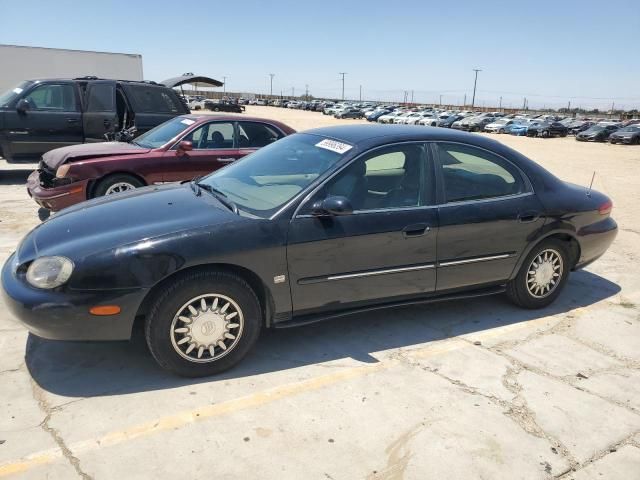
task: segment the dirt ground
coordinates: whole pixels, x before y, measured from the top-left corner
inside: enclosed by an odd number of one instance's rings
[[[170,377],[156,367],[138,335],[130,342],[98,343],[50,342],[29,335],[0,304],[0,477],[33,478],[110,478],[341,479],[634,479],[640,478],[640,229],[640,147],[577,143],[574,139],[533,139],[495,134],[494,138],[529,156],[563,179],[587,186],[596,171],[594,187],[612,197],[620,233],[608,253],[585,270],[572,274],[566,289],[554,305],[540,311],[523,311],[499,297],[383,311],[263,335],[254,351],[240,366],[221,376],[197,380]],[[30,166],[10,166],[0,159],[0,258],[3,262],[25,233],[40,222],[36,205],[28,197],[23,184]],[[249,106],[245,114],[278,119],[299,130],[337,123],[357,123],[303,111]]]

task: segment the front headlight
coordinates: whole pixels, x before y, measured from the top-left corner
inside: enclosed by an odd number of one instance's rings
[[[74,266],[72,261],[65,257],[59,256],[48,256],[39,258],[32,262],[27,270],[26,277],[28,283],[37,288],[44,289],[50,289],[55,288],[63,284],[68,280],[72,273]]]
[[[66,176],[71,166],[70,164],[65,164],[57,168],[56,175],[57,178],[62,178]]]

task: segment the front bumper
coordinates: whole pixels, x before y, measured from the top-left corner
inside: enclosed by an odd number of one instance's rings
[[[90,180],[84,180],[57,187],[47,188],[43,187],[40,183],[39,171],[34,171],[29,176],[27,182],[27,187],[28,193],[38,205],[52,211],[58,211],[69,206],[79,203],[87,199],[87,187]]]
[[[2,286],[0,290],[5,304],[13,315],[24,324],[30,332],[42,338],[56,340],[126,340],[130,338],[132,326],[139,307],[148,291],[146,288],[97,291],[75,291],[67,289],[41,290],[29,286],[24,279],[24,274],[16,273],[17,263],[15,252],[9,258],[2,269]],[[89,308],[98,305],[119,305],[122,311],[117,315],[103,316],[95,316],[89,313]]]

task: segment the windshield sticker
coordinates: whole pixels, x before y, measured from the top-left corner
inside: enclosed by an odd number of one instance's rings
[[[341,154],[343,154],[350,150],[353,147],[351,145],[333,140],[328,139],[324,139],[315,145],[317,147],[332,151]]]
[[[24,89],[17,87],[13,89],[13,93],[18,94],[22,93]]]
[[[188,119],[185,119],[181,120],[181,124],[182,123],[189,126],[195,123],[195,120]]]

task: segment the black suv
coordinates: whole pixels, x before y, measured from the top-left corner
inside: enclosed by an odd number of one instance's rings
[[[153,82],[98,79],[97,77],[83,77],[72,79],[26,80],[14,88],[0,95],[0,153],[7,161],[37,159],[45,152],[58,147],[87,142],[103,141],[107,138],[113,138],[118,131],[135,127],[136,135],[141,134],[173,117],[190,112],[174,90]]]

